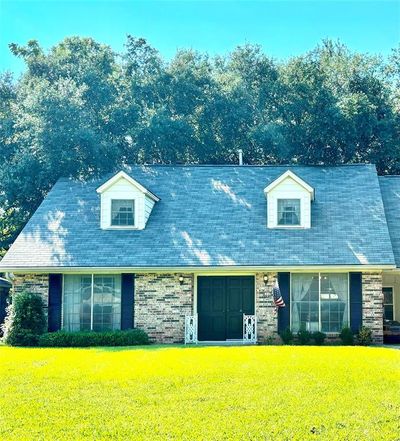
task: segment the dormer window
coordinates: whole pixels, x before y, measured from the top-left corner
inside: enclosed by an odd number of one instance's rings
[[[96,192],[100,194],[101,213],[100,218],[100,227],[106,230],[111,229],[141,230],[145,228],[154,206],[160,199],[124,171],[120,171],[115,175],[99,187]]]
[[[314,189],[302,179],[290,170],[285,172],[267,186],[264,190],[265,195],[267,199],[267,224],[268,228],[286,228],[290,229],[301,228],[311,228],[311,203],[314,199]]]
[[[278,211],[277,209],[278,217],[278,226],[299,226],[301,217],[300,208],[300,199],[278,199],[277,204],[278,202]]]
[[[134,217],[134,211],[135,201],[126,199],[113,199],[111,202],[111,226],[135,226]]]

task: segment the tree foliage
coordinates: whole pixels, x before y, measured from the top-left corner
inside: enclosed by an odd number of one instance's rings
[[[38,293],[21,292],[23,293],[14,294],[12,298],[12,302],[7,308],[7,314],[5,322],[2,326],[4,332],[3,341],[7,344],[13,346],[36,346],[40,336],[45,332],[47,324],[46,317],[44,311],[44,303],[42,297]]]
[[[0,140],[2,166],[0,173],[0,247],[7,247],[57,179],[62,175],[85,179],[115,168],[124,163],[237,163],[237,149],[244,149],[246,164],[270,164],[293,163],[328,165],[361,162],[374,162],[381,174],[400,172],[400,47],[387,59],[352,52],[339,42],[326,41],[307,54],[282,62],[271,59],[258,46],[250,45],[241,46],[225,56],[210,57],[192,50],[179,50],[171,60],[166,60],[142,38],[127,37],[124,53],[116,54],[112,49],[89,38],[67,38],[47,52],[42,49],[37,41],[29,41],[26,46],[11,44],[10,48],[14,55],[23,59],[26,65],[25,73],[16,81],[7,73],[0,76]]]

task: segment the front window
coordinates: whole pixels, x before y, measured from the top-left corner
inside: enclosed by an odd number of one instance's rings
[[[391,322],[394,318],[393,307],[393,288],[391,287],[383,287],[382,290],[383,290],[384,300],[384,319],[387,320],[391,320]]]
[[[343,327],[348,325],[349,308],[348,281],[348,273],[311,273],[297,274],[293,273],[291,276],[291,295],[292,299],[291,304],[292,330],[297,331],[301,329],[305,329],[311,332],[320,331],[327,333],[339,333]]]
[[[63,303],[63,328],[67,331],[100,331],[120,329],[121,325],[121,279],[120,275],[92,275],[65,275],[64,280]]]
[[[300,225],[300,199],[278,199],[278,226],[296,226]]]
[[[134,200],[120,200],[116,199],[111,201],[111,226],[134,226]]]

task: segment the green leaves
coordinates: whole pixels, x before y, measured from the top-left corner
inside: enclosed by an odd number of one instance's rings
[[[164,59],[145,39],[128,36],[123,54],[117,54],[108,47],[89,38],[68,37],[46,53],[34,39],[23,46],[10,44],[11,51],[26,62],[27,70],[17,82],[8,73],[0,76],[0,206],[0,231],[6,231],[2,246],[7,246],[59,177],[68,176],[83,179],[118,168],[122,163],[237,163],[237,149],[243,149],[245,164],[277,163],[336,164],[352,162],[375,162],[380,173],[400,173],[400,142],[399,47],[388,60],[352,52],[339,42],[326,41],[307,54],[282,62],[271,59],[257,45],[245,45],[224,56],[211,57],[192,50],[179,50],[171,60]]]

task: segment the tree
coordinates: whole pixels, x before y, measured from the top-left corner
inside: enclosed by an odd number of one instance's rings
[[[0,75],[0,208],[0,247],[7,248],[28,219],[60,176],[86,179],[115,169],[125,163],[237,163],[237,149],[244,149],[245,162],[252,164],[275,164],[292,163],[329,165],[360,162],[376,163],[379,174],[400,173],[400,46],[388,59],[353,52],[339,42],[325,41],[308,53],[282,62],[269,58],[258,45],[245,45],[224,56],[211,57],[192,50],[179,50],[171,60],[166,60],[145,39],[128,36],[124,52],[119,54],[89,38],[68,37],[48,51],[43,50],[37,41],[29,41],[26,46],[9,45],[14,55],[23,59],[27,68],[20,79],[14,80],[10,74]]]

